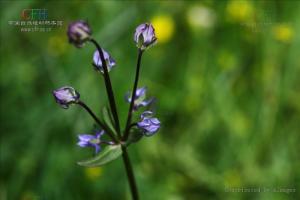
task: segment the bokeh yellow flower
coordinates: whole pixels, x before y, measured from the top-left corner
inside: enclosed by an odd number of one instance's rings
[[[172,17],[168,15],[157,15],[159,16],[155,16],[151,21],[151,22],[155,29],[156,36],[158,39],[158,43],[165,43],[169,41],[172,37],[174,33],[175,25],[174,21]]]
[[[290,43],[292,41],[294,34],[294,30],[290,25],[286,24],[278,24],[280,25],[276,25],[273,29],[273,32],[275,39],[281,42],[286,43]]]
[[[26,191],[22,194],[20,199],[23,200],[37,200],[41,198],[38,196],[38,195],[31,191]],[[1,197],[1,193],[0,195]],[[4,199],[6,199],[5,197]]]
[[[198,6],[194,6],[189,9],[187,13],[187,20],[189,24],[191,27],[196,29],[201,28],[208,29],[214,26],[216,20],[216,16],[215,11],[205,6],[199,5]]]
[[[54,35],[48,39],[48,43],[47,48],[48,46],[48,51],[51,55],[56,56],[58,56],[64,54],[66,51],[68,43],[66,42],[66,38],[60,35]]]
[[[240,187],[242,184],[240,172],[235,169],[231,169],[233,170],[226,171],[224,174],[224,183],[225,187]]]
[[[254,12],[254,8],[252,4],[248,1],[244,1],[232,0],[227,5],[226,10],[229,20],[236,22],[243,22],[251,20],[253,17]]]
[[[97,180],[102,174],[102,168],[100,167],[94,167],[90,168],[85,168],[85,174],[88,179],[94,181],[92,180]]]

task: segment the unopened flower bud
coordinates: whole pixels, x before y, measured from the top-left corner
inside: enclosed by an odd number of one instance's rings
[[[157,39],[155,35],[155,31],[153,26],[151,25],[153,24],[145,23],[140,25],[136,28],[136,30],[134,36],[134,40],[138,48],[139,48],[142,50],[143,50],[149,47],[155,43]]]
[[[85,42],[89,40],[92,32],[87,22],[83,21],[84,20],[78,20],[80,21],[76,21],[69,24],[67,33],[69,40],[70,43],[74,44],[77,48],[82,48],[85,43]]]
[[[93,63],[96,69],[97,70],[102,71],[100,72],[104,73],[103,69],[103,65],[101,60],[100,55],[98,50],[97,49],[94,53],[93,58]],[[116,64],[115,60],[111,57],[109,53],[108,53],[104,50],[102,48],[103,56],[104,54],[104,59],[106,63],[107,69],[108,67],[108,73],[112,68],[112,67],[116,65]]]
[[[71,103],[77,103],[79,99],[80,95],[74,88],[68,86],[64,86],[66,87],[63,87],[53,91],[53,94],[56,101],[59,104],[64,108],[67,109]]]

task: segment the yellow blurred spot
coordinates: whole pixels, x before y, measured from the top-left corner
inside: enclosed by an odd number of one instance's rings
[[[189,24],[192,28],[201,28],[208,29],[214,26],[216,20],[216,16],[214,11],[211,9],[207,7],[199,5],[200,6],[194,6],[189,9],[187,13],[187,20]]]
[[[57,56],[62,54],[66,51],[67,45],[66,37],[62,37],[61,35],[56,35],[58,36],[53,36],[49,38],[48,43],[48,52],[54,56]]]
[[[22,194],[20,199],[23,200],[36,200],[40,199],[40,197],[31,191],[26,191]]]
[[[252,5],[249,1],[242,1],[232,0],[227,4],[226,11],[229,18],[231,20],[235,22],[243,22],[253,19],[254,9]]]
[[[281,42],[288,43],[290,43],[292,40],[294,35],[294,31],[292,27],[290,25],[286,24],[282,24],[278,25],[273,28],[273,32],[275,39]]]
[[[102,168],[100,167],[95,167],[91,168],[85,168],[85,174],[88,179],[93,181],[94,180],[98,179],[102,174]]]
[[[151,20],[153,27],[154,25],[156,35],[158,39],[158,43],[165,43],[169,41],[172,37],[174,33],[174,30],[175,26],[174,21],[170,16],[164,15],[158,15],[160,16],[156,16]]]
[[[224,185],[227,187],[240,187],[241,185],[241,178],[240,173],[236,170],[230,170],[226,172],[225,171],[224,178]]]

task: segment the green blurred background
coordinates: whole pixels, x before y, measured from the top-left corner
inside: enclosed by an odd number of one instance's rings
[[[137,52],[133,39],[134,28],[142,22],[153,22],[159,43],[144,54],[139,86],[148,85],[148,95],[157,97],[156,112],[162,123],[162,128],[154,137],[146,138],[128,149],[133,163],[141,198],[146,200],[225,199],[299,199],[300,179],[299,143],[300,139],[300,58],[300,12],[299,1],[161,1],[67,1],[45,2],[37,1],[1,1],[1,62],[0,75],[1,97],[0,199],[43,200],[62,199],[66,200],[97,199],[131,199],[122,158],[100,168],[82,168],[75,163],[92,155],[93,149],[81,149],[76,145],[78,133],[92,133],[94,122],[80,107],[74,106],[67,110],[61,109],[54,100],[50,91],[64,85],[71,85],[79,91],[83,100],[99,114],[102,107],[108,104],[102,78],[91,65],[94,48],[90,43],[80,50],[67,43],[66,26],[71,21],[79,19],[88,20],[93,30],[93,35],[118,63],[110,73],[117,101],[118,110],[124,127],[128,106],[124,101],[124,94],[132,88]],[[20,14],[24,8],[48,8],[49,19],[64,21],[63,27],[56,27],[48,32],[21,32],[20,27],[8,25],[10,20],[20,20]],[[261,188],[261,192],[232,192],[229,188]],[[293,193],[278,189],[296,189]],[[263,188],[269,188],[270,192],[263,192]]]

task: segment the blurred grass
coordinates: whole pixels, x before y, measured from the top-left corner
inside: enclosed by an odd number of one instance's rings
[[[94,72],[90,63],[94,49],[90,44],[79,50],[68,44],[66,36],[66,27],[69,22],[78,19],[87,19],[92,27],[94,36],[117,61],[117,67],[110,73],[117,100],[118,109],[124,126],[128,106],[124,101],[124,95],[132,86],[137,52],[132,39],[135,26],[146,21],[153,21],[158,35],[158,44],[145,53],[143,57],[140,86],[148,85],[149,95],[157,97],[156,111],[163,125],[159,133],[129,147],[142,199],[281,199],[299,199],[300,178],[299,145],[300,95],[299,80],[300,64],[299,60],[300,44],[299,1],[193,1],[189,2],[179,1],[92,1],[56,2],[22,1],[9,2],[1,1],[1,55],[0,82],[1,90],[0,199],[130,199],[130,194],[121,159],[101,168],[85,169],[76,165],[76,161],[91,155],[92,151],[80,149],[76,146],[77,134],[90,132],[93,128],[93,122],[83,110],[74,106],[67,110],[60,109],[55,103],[51,94],[52,90],[63,85],[72,85],[81,93],[82,99],[99,113],[102,106],[108,104],[100,75]],[[49,19],[64,20],[64,26],[47,33],[21,33],[17,27],[8,26],[8,20],[20,20],[20,12],[25,8],[48,8]],[[296,188],[296,193],[263,192],[257,193],[240,193],[224,192],[229,187],[251,188],[260,187],[279,188]]]

